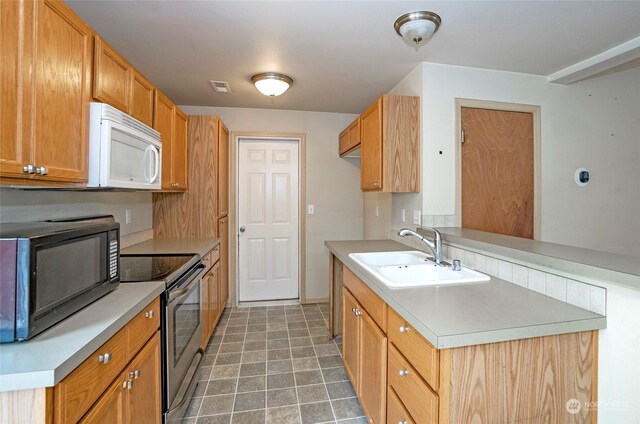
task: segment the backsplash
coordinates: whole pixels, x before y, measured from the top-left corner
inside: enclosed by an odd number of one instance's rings
[[[524,266],[487,255],[456,247],[443,243],[443,255],[449,259],[459,259],[463,265],[489,275],[554,298],[570,304],[606,316],[606,289],[595,285],[573,279],[560,276],[531,267]],[[419,250],[425,250],[424,244],[414,237],[399,237],[396,230],[391,229],[389,237],[393,240]],[[446,225],[436,225],[440,222],[433,224],[437,227]],[[429,226],[426,222],[422,222],[424,226]]]
[[[422,215],[422,226],[427,227],[456,227],[456,215]]]

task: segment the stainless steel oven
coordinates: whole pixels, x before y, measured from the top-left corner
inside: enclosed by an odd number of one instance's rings
[[[164,422],[174,424],[181,423],[197,383],[199,369],[204,355],[200,345],[202,338],[201,305],[201,280],[204,273],[204,268],[198,255],[193,254],[181,255],[120,255],[121,283],[133,283],[141,281],[165,281],[166,290],[162,297],[161,335],[162,339],[163,418]]]

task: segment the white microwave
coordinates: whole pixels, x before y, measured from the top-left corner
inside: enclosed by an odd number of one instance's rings
[[[90,104],[89,147],[89,170],[88,187],[101,188],[117,188],[141,190],[161,189],[161,172],[162,154],[160,133],[132,117],[106,104],[94,102]]]

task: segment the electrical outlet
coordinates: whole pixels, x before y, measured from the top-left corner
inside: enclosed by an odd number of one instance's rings
[[[406,222],[406,211],[405,209],[401,209],[401,222],[404,223]]]
[[[413,213],[413,224],[420,226],[421,224],[421,211],[419,210],[414,210]]]
[[[308,204],[308,215],[313,215],[315,212],[314,208],[314,204]]]
[[[125,224],[131,224],[132,218],[132,212],[130,209],[126,209],[125,212]]]
[[[375,208],[375,216],[378,217],[379,217],[379,208],[377,205]]]

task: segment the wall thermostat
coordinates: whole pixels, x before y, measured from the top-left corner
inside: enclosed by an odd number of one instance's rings
[[[575,181],[577,185],[582,186],[586,186],[590,179],[590,174],[588,170],[584,168],[580,168],[576,170],[575,175]]]

